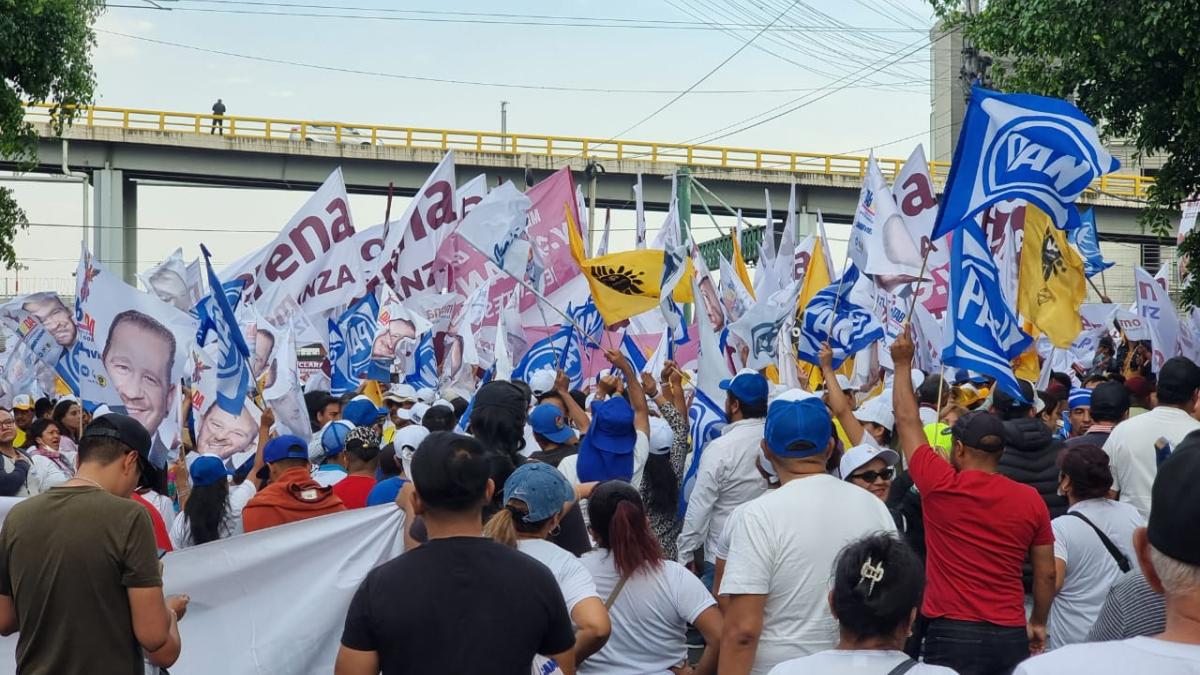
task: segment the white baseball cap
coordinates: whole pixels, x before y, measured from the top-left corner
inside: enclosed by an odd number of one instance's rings
[[[427,387],[423,387],[415,391],[416,397],[419,401],[428,405],[433,403],[436,399],[437,395],[434,389]]]
[[[661,454],[667,454],[674,443],[674,432],[668,422],[660,417],[650,417],[649,452],[656,455]]]
[[[385,400],[392,400],[400,403],[413,402],[417,401],[417,392],[412,386],[406,383],[400,383],[392,386],[384,397]]]
[[[548,368],[544,368],[533,372],[529,378],[528,384],[534,396],[539,397],[553,390],[556,378],[556,372]]]
[[[840,461],[839,470],[842,479],[845,480],[857,470],[875,459],[882,459],[888,467],[894,466],[899,460],[899,454],[888,448],[881,448],[868,443],[863,443],[847,450]]]
[[[423,402],[418,402],[409,409],[410,417],[413,424],[418,425],[422,425],[424,414],[430,409],[429,405]]]
[[[864,402],[854,413],[854,417],[861,422],[872,422],[890,430],[894,429],[895,420],[891,402],[892,396],[890,390],[885,390],[883,393]]]

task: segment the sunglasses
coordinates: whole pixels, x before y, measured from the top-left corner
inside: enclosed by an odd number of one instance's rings
[[[880,479],[887,481],[891,481],[895,473],[894,468],[889,467],[881,471],[867,471],[860,473],[851,475],[850,478],[860,480],[869,484],[875,482]]]

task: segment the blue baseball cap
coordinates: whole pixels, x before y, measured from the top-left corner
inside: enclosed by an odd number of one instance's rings
[[[726,391],[739,401],[752,404],[766,402],[769,394],[769,384],[766,378],[759,372],[749,369],[742,369],[733,378],[720,381],[720,388]]]
[[[336,455],[344,450],[347,438],[351,431],[356,427],[350,422],[344,419],[340,419],[329,422],[321,433],[321,445],[327,457]]]
[[[798,389],[790,389],[770,403],[767,413],[764,436],[767,445],[773,454],[785,458],[807,458],[821,453],[826,450],[833,431],[830,413],[819,397]]]
[[[198,487],[206,487],[228,479],[231,473],[226,467],[223,460],[215,455],[201,455],[192,461],[189,469],[192,485]]]
[[[574,499],[574,489],[564,476],[553,466],[539,462],[527,462],[516,469],[506,480],[503,492],[503,500],[506,505],[511,499],[523,502],[527,507],[527,514],[521,519],[528,523],[542,522],[561,512],[565,503]]]
[[[529,423],[534,432],[555,443],[564,443],[575,437],[575,432],[565,423],[563,411],[554,404],[544,403],[534,407],[529,416]]]
[[[609,400],[593,403],[591,424],[580,445],[576,469],[581,482],[603,481],[615,479],[629,481],[633,473],[633,452],[636,439],[636,432],[633,425],[634,413],[629,403],[623,397],[614,397]]]
[[[389,411],[385,408],[377,406],[372,400],[365,396],[357,396],[344,406],[341,417],[356,426],[371,426],[381,417],[386,416]]]
[[[264,463],[268,464],[287,459],[303,459],[308,460],[308,447],[305,441],[295,435],[282,435],[268,441],[263,450]]]

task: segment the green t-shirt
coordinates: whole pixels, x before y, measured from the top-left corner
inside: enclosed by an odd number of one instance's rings
[[[87,674],[142,675],[143,655],[133,631],[127,588],[158,587],[162,585],[151,520],[144,506],[130,499],[119,498],[95,487],[58,487],[14,505],[0,531],[0,593],[14,598],[20,633],[16,653],[19,672],[23,675],[62,675]]]

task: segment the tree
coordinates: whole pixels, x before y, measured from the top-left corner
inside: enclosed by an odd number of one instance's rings
[[[1140,219],[1143,228],[1161,237],[1171,235],[1172,213],[1186,198],[1200,191],[1200,44],[1195,37],[1200,24],[1200,0],[1183,0],[1148,2],[1114,2],[1110,0],[990,0],[981,12],[968,17],[957,0],[930,0],[937,14],[950,26],[960,26],[975,45],[995,58],[993,79],[998,88],[1072,99],[1076,105],[1098,123],[1105,138],[1127,138],[1134,143],[1138,157],[1166,157],[1156,176]],[[1200,306],[1200,234],[1194,231],[1182,245],[1180,251],[1192,253],[1187,265],[1192,278],[1182,297],[1186,306]]]
[[[0,0],[0,157],[17,162],[22,169],[32,168],[37,162],[37,132],[25,119],[25,102],[48,102],[52,104],[52,127],[57,135],[72,121],[79,106],[91,105],[95,87],[95,79],[90,56],[96,40],[92,25],[104,8],[104,0]],[[14,240],[18,232],[28,226],[27,217],[8,188],[0,187],[0,261],[11,270],[17,263]]]

